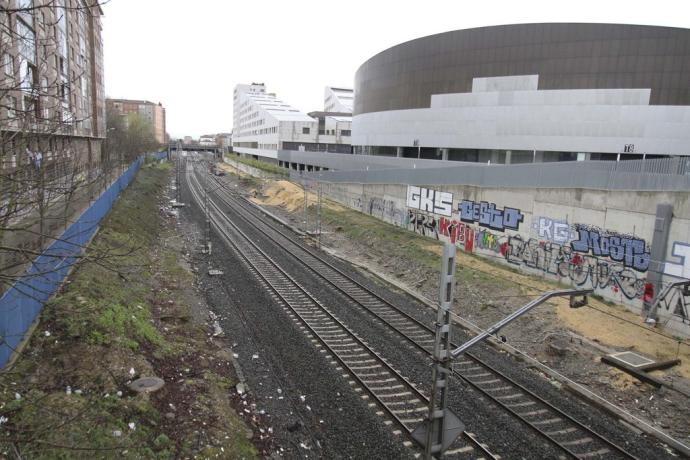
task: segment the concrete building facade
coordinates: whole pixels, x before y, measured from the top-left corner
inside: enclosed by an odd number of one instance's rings
[[[61,156],[77,159],[85,167],[97,167],[102,158],[102,146],[105,135],[105,96],[103,74],[103,53],[101,17],[102,11],[97,2],[89,0],[1,0],[0,6],[0,132],[2,139],[1,168],[8,170],[27,163],[26,149],[41,153],[45,164],[52,164]]]
[[[121,115],[125,116],[132,113],[137,113],[146,119],[151,124],[156,141],[162,144],[167,142],[166,123],[166,114],[165,109],[160,102],[157,104],[149,101],[143,100],[113,99],[107,99],[107,104],[115,108]]]
[[[356,73],[352,147],[354,153],[400,157],[500,163],[601,159],[636,159],[690,154],[690,30],[664,27],[606,24],[518,24],[453,31],[406,42],[379,53],[364,63]]]
[[[353,112],[354,98],[354,91],[350,89],[331,87],[327,86],[325,89],[324,104],[324,112],[332,112],[351,113]]]
[[[264,83],[254,83],[250,85],[236,85],[234,92],[234,103],[233,150],[238,153],[277,161],[279,152],[284,150],[341,153],[350,153],[351,117],[349,112],[313,112],[306,114],[280,100],[275,94],[267,93]]]

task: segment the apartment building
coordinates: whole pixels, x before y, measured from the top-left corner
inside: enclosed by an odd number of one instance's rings
[[[105,97],[103,75],[103,53],[101,17],[102,11],[98,3],[92,0],[0,0],[0,168],[13,169],[29,162],[27,151],[41,152],[44,164],[51,164],[59,155],[79,160],[84,167],[96,167],[101,160],[105,128]]]
[[[160,102],[156,104],[152,102],[144,100],[112,99],[107,99],[108,106],[112,106],[122,115],[127,115],[133,113],[137,113],[143,117],[151,123],[156,141],[162,144],[167,142],[166,125],[166,113],[165,109]]]

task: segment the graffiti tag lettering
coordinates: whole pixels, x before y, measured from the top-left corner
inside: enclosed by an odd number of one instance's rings
[[[560,244],[564,244],[577,237],[572,230],[569,223],[565,221],[541,216],[537,218],[533,218],[532,227],[533,234],[534,234],[540,239],[554,242]]]
[[[562,245],[552,242],[533,239],[524,240],[520,235],[509,237],[507,250],[503,253],[508,262],[516,265],[520,265],[562,278],[569,278],[573,284],[583,287],[590,287],[594,289],[611,289],[615,294],[619,292],[629,299],[639,299],[645,295],[646,279],[639,276],[638,272],[619,263],[613,263],[605,259],[590,255],[583,255],[567,245]]]
[[[502,210],[496,208],[496,204],[482,201],[478,203],[470,200],[464,200],[458,205],[461,221],[469,223],[478,223],[480,226],[500,231],[504,231],[507,229],[518,230],[520,223],[524,221],[524,216],[518,209],[506,207]]]
[[[672,256],[679,258],[681,263],[669,262],[665,262],[664,267],[664,273],[668,275],[683,278],[690,279],[690,245],[680,242],[674,242],[672,249]]]
[[[646,249],[646,244],[644,240],[632,237],[621,235],[614,232],[607,232],[583,226],[575,226],[578,233],[578,239],[571,242],[571,246],[573,250],[580,253],[589,254],[599,257],[608,257],[617,262],[623,262],[625,267],[629,267],[642,272],[647,271],[650,261],[650,254]]]
[[[449,238],[452,244],[456,244],[467,251],[471,252],[473,247],[474,237],[474,231],[470,226],[455,220],[451,220],[444,217],[441,217],[439,221],[439,233],[444,236]]]
[[[432,216],[414,212],[413,210],[408,210],[408,228],[411,228],[416,233],[426,236],[435,236],[438,240],[438,229],[437,220]]]
[[[415,186],[408,186],[407,197],[407,207],[430,213],[442,215],[452,217],[453,198],[453,194],[448,192],[442,192]]]

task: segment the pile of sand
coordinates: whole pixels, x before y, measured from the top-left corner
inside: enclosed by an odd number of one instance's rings
[[[304,190],[301,186],[286,180],[272,181],[268,186],[263,189],[262,195],[252,200],[256,203],[263,205],[280,207],[289,212],[293,212],[304,208]],[[317,205],[318,199],[317,195],[313,190],[307,193],[308,206],[312,207]],[[323,199],[322,206],[334,210],[339,211],[345,209],[339,205]]]

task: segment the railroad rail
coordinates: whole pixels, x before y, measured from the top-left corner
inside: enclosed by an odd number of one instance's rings
[[[466,353],[455,364],[454,375],[512,415],[569,457],[581,459],[600,458],[615,458],[638,459],[635,455],[573,417],[513,379],[485,362],[475,354]],[[381,323],[394,331],[415,347],[430,355],[433,349],[435,334],[434,330],[372,291],[317,254],[314,249],[306,246],[277,228],[274,222],[268,219],[255,206],[233,192],[218,178],[214,177],[214,181],[225,196],[216,194],[222,202],[266,237],[273,241],[310,271],[324,280],[353,303],[355,307],[372,316]]]
[[[391,420],[386,421],[397,426],[393,433],[398,435],[404,432],[409,439],[403,442],[405,446],[414,448],[410,433],[424,420],[428,407],[428,397],[382,358],[366,342],[350,329],[284,270],[263,250],[233,222],[213,200],[204,200],[202,187],[195,175],[185,175],[189,183],[189,188],[196,202],[203,207],[205,202],[210,206],[207,211],[211,222],[220,236],[224,239],[245,264],[280,300],[288,315],[305,326],[312,341],[325,348],[340,366],[348,372],[343,377],[352,377],[351,385],[358,385],[366,394],[363,399],[373,399],[372,407],[377,406],[384,409],[376,414],[384,416],[384,411]],[[480,442],[473,433],[464,432],[445,453],[444,457],[454,458],[493,459],[501,458],[491,453],[486,445]]]

